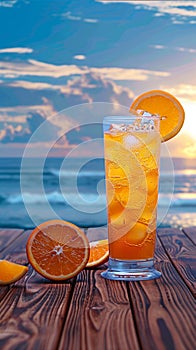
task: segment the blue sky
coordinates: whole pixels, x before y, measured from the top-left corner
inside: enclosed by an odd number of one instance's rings
[[[29,139],[36,129],[44,120],[66,108],[84,103],[103,102],[123,105],[129,107],[134,97],[145,91],[152,89],[163,89],[175,95],[183,104],[186,114],[186,120],[183,130],[176,138],[167,143],[173,156],[196,157],[196,83],[196,1],[104,1],[86,0],[80,1],[18,0],[0,1],[0,21],[1,25],[0,50],[0,147],[1,155],[20,155]],[[63,147],[69,149],[70,145],[70,138],[65,137]],[[58,135],[58,127],[54,130]],[[88,136],[84,134],[83,139]]]

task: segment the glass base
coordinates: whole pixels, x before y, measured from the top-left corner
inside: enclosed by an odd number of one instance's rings
[[[154,264],[153,259],[141,260],[120,260],[109,258],[109,265],[107,270],[101,273],[101,276],[105,278],[110,280],[129,281],[136,281],[149,280],[161,277],[161,273],[154,268]]]

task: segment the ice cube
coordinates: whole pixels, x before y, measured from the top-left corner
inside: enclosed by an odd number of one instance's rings
[[[147,184],[148,194],[151,195],[156,191],[155,196],[158,191],[158,177],[159,175],[157,167],[156,169],[153,169],[146,172],[146,178]]]
[[[130,135],[126,135],[124,138],[124,145],[126,148],[137,147],[140,145],[141,141],[136,136]]]
[[[148,226],[142,223],[138,222],[131,228],[131,229],[127,235],[126,234],[125,240],[128,245],[135,245],[133,246],[141,245],[146,239],[148,235],[147,228],[148,230]]]
[[[111,132],[124,131],[126,130],[126,128],[125,124],[111,124],[110,129]]]

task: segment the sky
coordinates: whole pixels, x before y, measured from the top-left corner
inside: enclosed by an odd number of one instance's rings
[[[31,137],[35,135],[37,128],[47,122],[47,137],[35,138],[32,146],[38,150],[55,141],[54,151],[51,155],[61,156],[72,149],[73,145],[98,136],[100,131],[95,132],[94,114],[90,115],[90,105],[98,103],[112,104],[118,112],[118,106],[124,106],[128,109],[135,97],[144,92],[153,89],[161,89],[169,92],[179,99],[185,109],[186,119],[181,131],[173,140],[166,142],[172,157],[196,158],[196,13],[196,1],[142,1],[62,0],[5,0],[0,2],[0,152],[0,157],[21,156]],[[81,104],[86,104],[89,113],[88,118],[92,125],[88,127],[79,127],[76,121],[81,109]],[[68,130],[76,125],[75,129],[62,136],[62,125],[66,125]],[[64,112],[73,107],[74,113]],[[52,117],[58,114],[58,118]]]

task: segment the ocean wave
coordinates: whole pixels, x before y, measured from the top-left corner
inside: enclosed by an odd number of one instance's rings
[[[159,194],[159,196],[158,203],[159,207],[167,207],[169,203],[171,207],[193,207],[195,206],[196,208],[196,194],[194,193],[180,193],[173,195],[173,197],[170,196],[172,195],[164,194]]]
[[[11,204],[26,203],[32,204],[43,203],[49,201],[50,203],[59,204],[74,203],[84,202],[87,204],[93,205],[97,203],[105,203],[106,199],[105,198],[105,194],[87,193],[65,193],[64,195],[59,192],[55,191],[53,192],[47,193],[43,195],[36,193],[27,193],[11,195],[6,198],[0,195],[0,202],[4,201]],[[173,197],[169,194],[163,194],[159,194],[158,205],[160,207],[165,207],[169,206],[174,207],[196,207],[196,193],[182,193],[174,194]]]
[[[11,180],[16,179],[21,177],[21,175],[25,177],[31,176],[32,177],[40,176],[40,173],[44,176],[52,177],[53,176],[58,178],[61,177],[69,178],[74,176],[82,178],[89,177],[87,178],[92,177],[96,178],[105,177],[105,171],[102,169],[81,170],[79,169],[67,169],[67,170],[51,168],[52,169],[43,169],[42,173],[41,169],[36,171],[36,169],[28,169],[24,170],[21,172],[19,168],[17,171],[10,171],[4,168],[3,172],[1,168],[0,170],[0,179]],[[167,179],[170,181],[171,177],[179,178],[183,178],[188,180],[191,178],[195,179],[196,175],[196,169],[186,169],[182,170],[174,170],[173,174],[169,171],[160,171],[160,180],[163,179],[163,180]]]
[[[105,173],[103,170],[93,170],[89,171],[69,170],[63,170],[51,169],[50,172],[53,175],[59,178],[60,177],[74,177],[72,176],[81,177],[104,177]]]
[[[160,171],[160,178],[169,178],[173,177],[178,178],[191,178],[191,177],[195,178],[196,174],[196,170],[194,169],[192,170],[187,169],[183,170],[176,170],[178,171],[174,170],[173,174],[171,171]]]
[[[66,200],[71,203],[75,202],[84,201],[87,203],[94,204],[92,203],[98,200],[100,205],[100,200],[104,205],[105,201],[105,195],[103,194],[100,195],[91,193],[77,194],[70,193],[66,194],[58,193],[60,192],[54,191],[56,192],[46,193],[44,197],[44,195],[42,195],[34,193],[26,193],[13,195],[9,196],[6,200],[6,202],[11,204],[26,203],[32,204],[45,203],[47,200],[52,203],[61,204],[65,204]]]
[[[27,193],[12,195],[8,197],[6,201],[9,203],[14,204],[26,202],[24,203],[30,203],[34,204],[39,203],[43,203],[47,200],[46,199],[52,202],[61,203],[65,202],[64,198],[61,193],[56,192],[52,192],[52,193],[47,194],[44,196],[39,194],[33,193]]]

